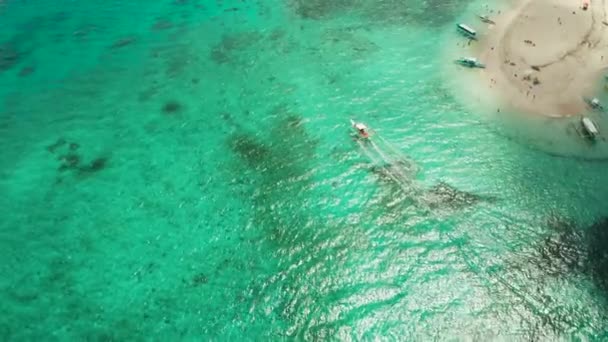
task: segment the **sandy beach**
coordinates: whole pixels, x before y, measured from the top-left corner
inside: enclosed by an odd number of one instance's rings
[[[486,69],[479,73],[482,80],[501,101],[505,105],[514,110],[556,117],[577,115],[588,110],[582,97],[600,97],[605,90],[601,81],[608,62],[608,20],[606,16],[608,5],[604,0],[592,0],[590,6],[586,11],[582,9],[583,1],[569,0],[518,0],[507,10],[485,13],[496,23],[492,24],[477,22],[474,26],[480,28],[481,36],[477,44],[471,44],[472,54],[486,64]]]

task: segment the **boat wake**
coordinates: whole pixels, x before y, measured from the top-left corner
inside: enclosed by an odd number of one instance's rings
[[[412,204],[420,209],[428,211],[461,209],[482,202],[494,202],[496,198],[489,196],[483,196],[460,190],[444,182],[440,182],[428,189],[415,180],[419,170],[415,162],[376,132],[366,132],[363,136],[359,130],[357,142],[362,153],[368,158],[372,165],[370,171],[390,185],[394,185],[401,195],[396,197],[394,193],[391,194],[391,206],[402,202]],[[353,125],[354,128],[360,127]]]
[[[389,142],[374,132],[373,137],[368,139],[356,139],[363,154],[371,161],[372,166],[371,170],[382,178],[390,180],[399,187],[402,192],[407,195],[414,195],[420,192],[414,181],[414,179],[418,171],[416,164]]]

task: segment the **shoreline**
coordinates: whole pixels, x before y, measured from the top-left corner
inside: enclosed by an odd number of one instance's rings
[[[600,88],[603,72],[608,66],[608,28],[606,15],[608,6],[601,1],[593,1],[587,12],[581,9],[582,2],[567,0],[523,0],[515,2],[503,10],[490,17],[496,24],[476,24],[482,33],[478,41],[470,45],[470,54],[477,57],[487,67],[478,73],[480,83],[490,88],[490,92],[504,110],[523,112],[550,117],[568,117],[582,114],[589,111],[582,97],[601,97]]]

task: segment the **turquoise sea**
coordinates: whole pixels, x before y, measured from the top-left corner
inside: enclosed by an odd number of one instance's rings
[[[566,138],[557,132],[552,121],[508,123],[468,107],[451,80],[445,48],[463,41],[453,28],[458,21],[486,8],[467,0],[259,0],[52,1],[0,0],[0,251],[0,339],[4,341],[70,341],[211,340],[216,341],[339,340],[477,341],[608,340],[608,169],[596,147],[577,142],[577,149],[559,150]],[[378,133],[370,145],[352,138],[350,118],[364,121]]]

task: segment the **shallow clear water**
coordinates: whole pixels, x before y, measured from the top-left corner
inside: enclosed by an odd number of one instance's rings
[[[529,141],[534,138],[505,133],[505,128],[461,103],[446,79],[442,46],[460,39],[453,31],[454,22],[477,5],[464,1],[317,1],[200,2],[192,0],[166,0],[144,5],[117,0],[109,2],[23,1],[0,2],[0,91],[0,183],[2,272],[0,334],[3,340],[121,340],[210,338],[219,340],[338,339],[489,339],[605,338],[608,265],[604,254],[608,187],[604,162],[554,156]],[[420,171],[416,174],[401,172],[399,182],[387,175],[392,169],[372,162],[379,154],[352,139],[348,119],[364,120],[389,142],[380,153],[392,146]]]

